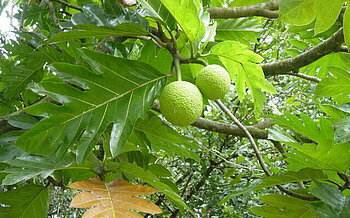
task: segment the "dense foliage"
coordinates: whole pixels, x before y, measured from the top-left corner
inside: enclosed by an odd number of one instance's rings
[[[347,0],[320,1],[316,0],[118,0],[21,0],[14,2],[0,0],[0,14],[11,26],[13,32],[0,31],[0,217],[80,217],[86,210],[67,207],[76,191],[68,187],[73,183],[97,177],[102,185],[120,179],[136,184],[151,186],[159,192],[146,197],[160,207],[164,213],[156,215],[142,214],[151,217],[350,217],[350,11]],[[228,71],[232,82],[229,93],[220,100],[204,99],[204,113],[192,126],[180,127],[167,122],[160,112],[158,100],[161,92],[168,83],[181,79],[195,84],[197,75],[206,65],[220,65]]]

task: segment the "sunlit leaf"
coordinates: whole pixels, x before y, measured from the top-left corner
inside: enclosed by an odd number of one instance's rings
[[[324,140],[316,144],[302,144],[290,142],[285,143],[289,145],[298,150],[294,151],[287,154],[289,158],[286,160],[291,164],[287,166],[289,170],[298,170],[302,168],[308,167],[316,169],[326,170],[345,173],[349,169],[350,165],[350,143],[346,143],[336,144],[331,140]]]
[[[294,132],[304,136],[309,139],[316,142],[320,142],[326,139],[334,140],[334,132],[332,124],[324,117],[320,117],[318,123],[310,117],[304,114],[300,114],[300,117],[287,113],[283,115],[277,116],[271,116],[274,120],[273,122],[290,130],[294,131]]]
[[[262,107],[266,99],[265,95],[263,94],[262,90],[272,93],[276,93],[275,89],[270,83],[266,81],[262,68],[257,64],[261,62],[263,58],[257,54],[247,49],[247,46],[233,41],[227,41],[215,45],[211,50],[211,54],[218,56],[228,71],[230,75],[233,82],[235,82],[237,92],[240,100],[244,100],[246,93],[246,87],[248,87],[254,100],[255,112],[257,116],[262,112]]]
[[[255,44],[257,41],[257,37],[258,39],[262,30],[261,28],[256,21],[247,19],[228,19],[223,21],[219,22],[218,26],[217,26],[215,39],[221,41],[230,40],[237,41],[244,44],[249,45],[254,42]]]
[[[314,34],[316,35],[329,29],[334,24],[337,19],[346,0],[318,1],[320,0],[280,0],[280,19],[288,23],[299,26],[308,24],[316,20],[315,25],[315,30]]]
[[[196,4],[200,1],[192,0],[160,0],[173,16],[187,36],[191,42],[195,42],[197,40],[202,38],[205,32],[205,29],[203,24],[199,17],[199,9],[198,11],[199,5]]]

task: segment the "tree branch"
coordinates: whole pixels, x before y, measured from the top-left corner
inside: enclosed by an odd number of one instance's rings
[[[50,184],[51,183],[53,186],[57,186],[63,188],[69,188],[69,187],[65,185],[61,182],[60,181],[56,181],[53,177],[49,176],[47,178]]]
[[[274,10],[279,10],[279,3],[276,1],[269,1],[271,2],[267,2],[249,6],[235,7],[225,7],[227,8],[218,7],[208,8],[208,12],[210,13],[210,18],[213,19],[219,19],[236,18],[245,17],[258,16],[270,18],[278,18],[279,14],[279,13]]]
[[[230,135],[243,137],[247,137],[247,136],[238,126],[230,124],[227,124],[203,118],[199,118],[196,122],[191,125],[201,129],[205,129],[211,131],[225,134]],[[268,137],[268,131],[263,129],[270,126],[271,119],[267,119],[260,124],[262,125],[256,124],[253,126],[248,126],[246,127],[249,132],[254,138],[259,139],[267,139]],[[152,109],[158,112],[160,112],[159,103],[160,102],[156,101],[155,102],[152,108]]]
[[[50,0],[45,0],[44,2],[46,3],[49,9],[50,17],[51,15],[51,20],[52,20],[54,25],[59,29],[60,27],[59,28],[58,20],[56,16],[56,12],[53,4]]]
[[[297,76],[301,77],[301,74],[292,74],[289,72],[297,72],[301,68],[315,61],[324,56],[333,52],[339,51],[341,49],[341,45],[344,41],[343,29],[341,28],[334,34],[331,37],[319,44],[307,51],[301,54],[294,57],[277,62],[273,63],[263,64],[260,65],[263,69],[265,76],[272,76],[284,74],[288,74]]]

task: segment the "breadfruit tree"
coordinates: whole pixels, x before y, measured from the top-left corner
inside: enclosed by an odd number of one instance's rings
[[[92,0],[0,0],[1,24],[10,27],[10,31],[1,30],[0,57],[0,217],[96,217],[315,217],[350,217],[350,10],[348,0],[321,1],[316,0]],[[85,191],[78,194],[76,189]]]

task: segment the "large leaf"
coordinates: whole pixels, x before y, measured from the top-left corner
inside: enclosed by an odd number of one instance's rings
[[[319,202],[311,204],[312,208],[316,211],[321,213],[327,217],[334,217],[345,218],[350,216],[350,197],[348,196],[343,196],[341,191],[337,188],[328,184],[320,182],[315,181],[313,185],[313,187],[310,192],[315,196],[319,198],[322,202],[323,203]]]
[[[264,178],[257,182],[253,185],[243,189],[237,190],[230,194],[224,197],[219,203],[223,203],[232,198],[239,195],[256,190],[272,186],[289,183],[295,182],[306,181],[319,180],[323,180],[327,179],[327,175],[323,172],[324,171],[308,168],[301,170],[297,172],[290,171],[280,175],[275,175],[268,177]]]
[[[175,29],[176,25],[176,22],[174,18],[170,13],[168,10],[161,1],[157,0],[139,0],[138,2],[140,3],[147,12],[147,15],[156,20],[159,21],[164,24],[170,29]]]
[[[19,157],[15,159],[11,160],[3,161],[11,166],[2,171],[8,174],[6,176],[1,185],[10,185],[15,184],[21,181],[27,180],[39,175],[44,178],[45,178],[52,174],[54,170],[60,167],[67,167],[73,162],[73,158],[69,157],[59,158],[51,156],[47,157],[33,156],[26,156],[22,157]]]
[[[323,32],[327,30],[335,23],[338,18],[341,11],[343,5],[346,0],[334,0],[330,1],[316,1],[315,4],[316,19],[315,28],[314,34],[316,35]]]
[[[316,94],[319,96],[324,97],[333,97],[335,101],[339,103],[340,104],[350,102],[350,72],[340,68],[330,68],[332,71],[333,76],[324,78],[318,85],[316,90]]]
[[[300,72],[306,73],[312,75],[316,75],[316,73],[319,78],[323,78],[327,76],[329,72],[329,67],[337,67],[342,68],[345,70],[350,70],[350,53],[340,52],[336,53],[332,53],[325,56],[324,56],[311,64],[308,65],[300,69]]]
[[[5,192],[0,192],[0,217],[13,218],[38,218],[47,217],[48,207],[48,202],[49,198],[48,189],[37,186],[32,185],[28,185],[17,189]]]
[[[288,23],[296,25],[305,25],[310,23],[316,19],[315,26],[315,35],[316,35],[327,30],[334,24],[338,17],[343,5],[345,0],[319,1],[320,0],[280,0],[280,19]]]
[[[211,54],[218,56],[223,64],[224,64],[230,75],[233,82],[235,82],[237,92],[240,99],[241,100],[245,99],[246,87],[248,87],[250,91],[254,101],[255,109],[255,114],[258,115],[262,112],[262,107],[266,99],[265,95],[263,94],[262,89],[268,92],[272,93],[276,93],[275,89],[270,83],[265,80],[265,77],[262,68],[256,63],[260,63],[263,59],[262,57],[247,49],[247,46],[233,41],[226,41],[228,42],[223,42],[216,45],[211,49]]]
[[[280,3],[280,19],[288,23],[296,25],[304,25],[312,22],[315,18],[316,9],[315,8],[315,0],[281,0]]]
[[[346,143],[336,144],[331,140],[324,140],[317,144],[302,144],[290,142],[285,143],[293,147],[298,150],[292,153],[288,153],[289,158],[285,159],[291,164],[287,168],[291,170],[296,170],[307,167],[324,170],[328,170],[332,171],[345,173],[349,169],[350,165],[350,143]]]
[[[297,116],[287,113],[283,115],[277,116],[271,116],[277,124],[304,136],[311,140],[315,142],[320,142],[326,139],[334,140],[334,132],[333,127],[329,121],[326,118],[322,117],[319,118],[319,122],[315,122],[312,118],[304,114],[300,114],[300,118]]]
[[[132,218],[137,217],[143,217],[143,216],[130,210],[135,210],[143,212],[155,214],[162,213],[162,211],[159,207],[149,200],[133,196],[152,194],[158,192],[154,188],[137,184],[135,185],[120,179],[116,179],[108,183],[103,182],[97,177],[91,179],[77,182],[70,185],[71,188],[85,191],[78,194],[74,197],[70,205],[72,207],[85,208],[92,207],[85,212],[84,217],[128,217]]]
[[[155,115],[151,115],[141,122],[135,127],[135,131],[138,131],[144,134],[150,142],[153,149],[159,149],[164,151],[170,156],[179,156],[184,158],[188,157],[193,159],[197,161],[200,161],[199,155],[195,152],[190,149],[199,149],[199,147],[194,140],[192,140],[181,135],[176,131],[171,128],[163,122],[160,118]]]
[[[248,45],[250,45],[250,43],[257,43],[257,38],[259,38],[262,30],[258,24],[258,22],[254,20],[246,19],[229,19],[219,22],[216,30],[216,34],[215,39],[221,41],[231,40],[240,42],[241,43]]]
[[[114,157],[122,150],[123,145],[131,133],[136,120],[147,112],[152,104],[155,97],[164,85],[165,81],[164,76],[151,66],[142,63],[87,50],[81,50],[81,56],[93,68],[94,72],[82,66],[63,63],[52,64],[51,68],[62,80],[80,87],[79,89],[65,83],[49,80],[33,86],[32,90],[43,95],[47,95],[64,106],[60,106],[50,103],[42,103],[31,107],[26,110],[35,115],[48,117],[41,121],[17,140],[17,144],[25,151],[38,154],[48,154],[56,152],[63,155],[77,140],[77,159],[80,164],[87,156],[108,124],[114,123],[110,148]]]
[[[203,24],[199,17],[199,4],[198,6],[199,1],[195,0],[160,0],[164,5],[170,12],[178,23],[187,36],[191,42],[195,42],[196,40],[200,40],[203,36],[205,32],[205,29]]]
[[[102,37],[113,36],[117,37],[124,36],[146,36],[150,34],[144,27],[139,24],[135,23],[122,23],[119,25],[114,27],[106,26],[97,26],[90,24],[81,24],[75,25],[73,30],[66,32],[61,32],[55,35],[49,39],[49,42],[54,42],[70,40],[85,38],[96,37]]]
[[[309,202],[297,198],[293,198],[287,195],[271,194],[272,195],[261,196],[262,201],[270,206],[253,207],[249,209],[254,213],[254,214],[268,218],[278,218],[282,217],[305,218],[313,217],[319,215],[319,214],[313,211],[309,206]]]

